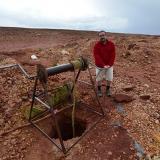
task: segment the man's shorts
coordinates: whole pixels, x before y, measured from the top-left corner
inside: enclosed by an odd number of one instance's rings
[[[102,68],[96,67],[96,81],[100,81],[104,80],[104,79],[108,81],[112,81],[113,79],[113,65],[112,67],[105,69],[107,68]]]

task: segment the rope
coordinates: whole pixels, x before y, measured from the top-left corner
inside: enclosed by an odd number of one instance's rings
[[[72,116],[72,127],[73,137],[75,137],[75,114],[76,100],[76,95],[75,97],[76,91],[76,84],[75,86],[76,83],[75,78],[76,78],[75,74],[76,76],[75,72],[75,68],[74,70],[74,74],[73,87],[73,103]]]
[[[76,93],[76,75],[75,70],[77,69],[81,69],[82,65],[80,60],[77,60],[79,61],[69,62],[73,65],[74,69],[74,73],[73,88],[73,93],[72,91],[73,95],[73,102],[72,117],[72,127],[73,137],[75,137],[75,115],[76,101],[76,95],[75,97]]]

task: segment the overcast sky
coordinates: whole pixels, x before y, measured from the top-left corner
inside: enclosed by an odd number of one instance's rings
[[[25,27],[51,28],[62,29],[62,28],[67,29],[95,30],[105,30],[111,32],[137,33],[144,34],[156,34],[160,35],[160,0],[0,0],[0,26]]]

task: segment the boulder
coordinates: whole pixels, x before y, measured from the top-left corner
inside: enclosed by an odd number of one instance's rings
[[[128,85],[124,87],[123,90],[126,91],[131,91],[136,87],[133,85]]]
[[[115,102],[121,103],[122,102],[130,102],[134,100],[135,99],[131,96],[129,96],[125,94],[116,94],[111,96],[113,97],[113,98]]]
[[[144,100],[149,100],[150,99],[150,95],[144,94],[145,95],[140,95],[140,98]]]

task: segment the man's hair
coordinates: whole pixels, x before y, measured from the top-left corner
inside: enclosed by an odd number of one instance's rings
[[[98,32],[98,35],[103,32],[106,33],[106,31],[102,30]]]

